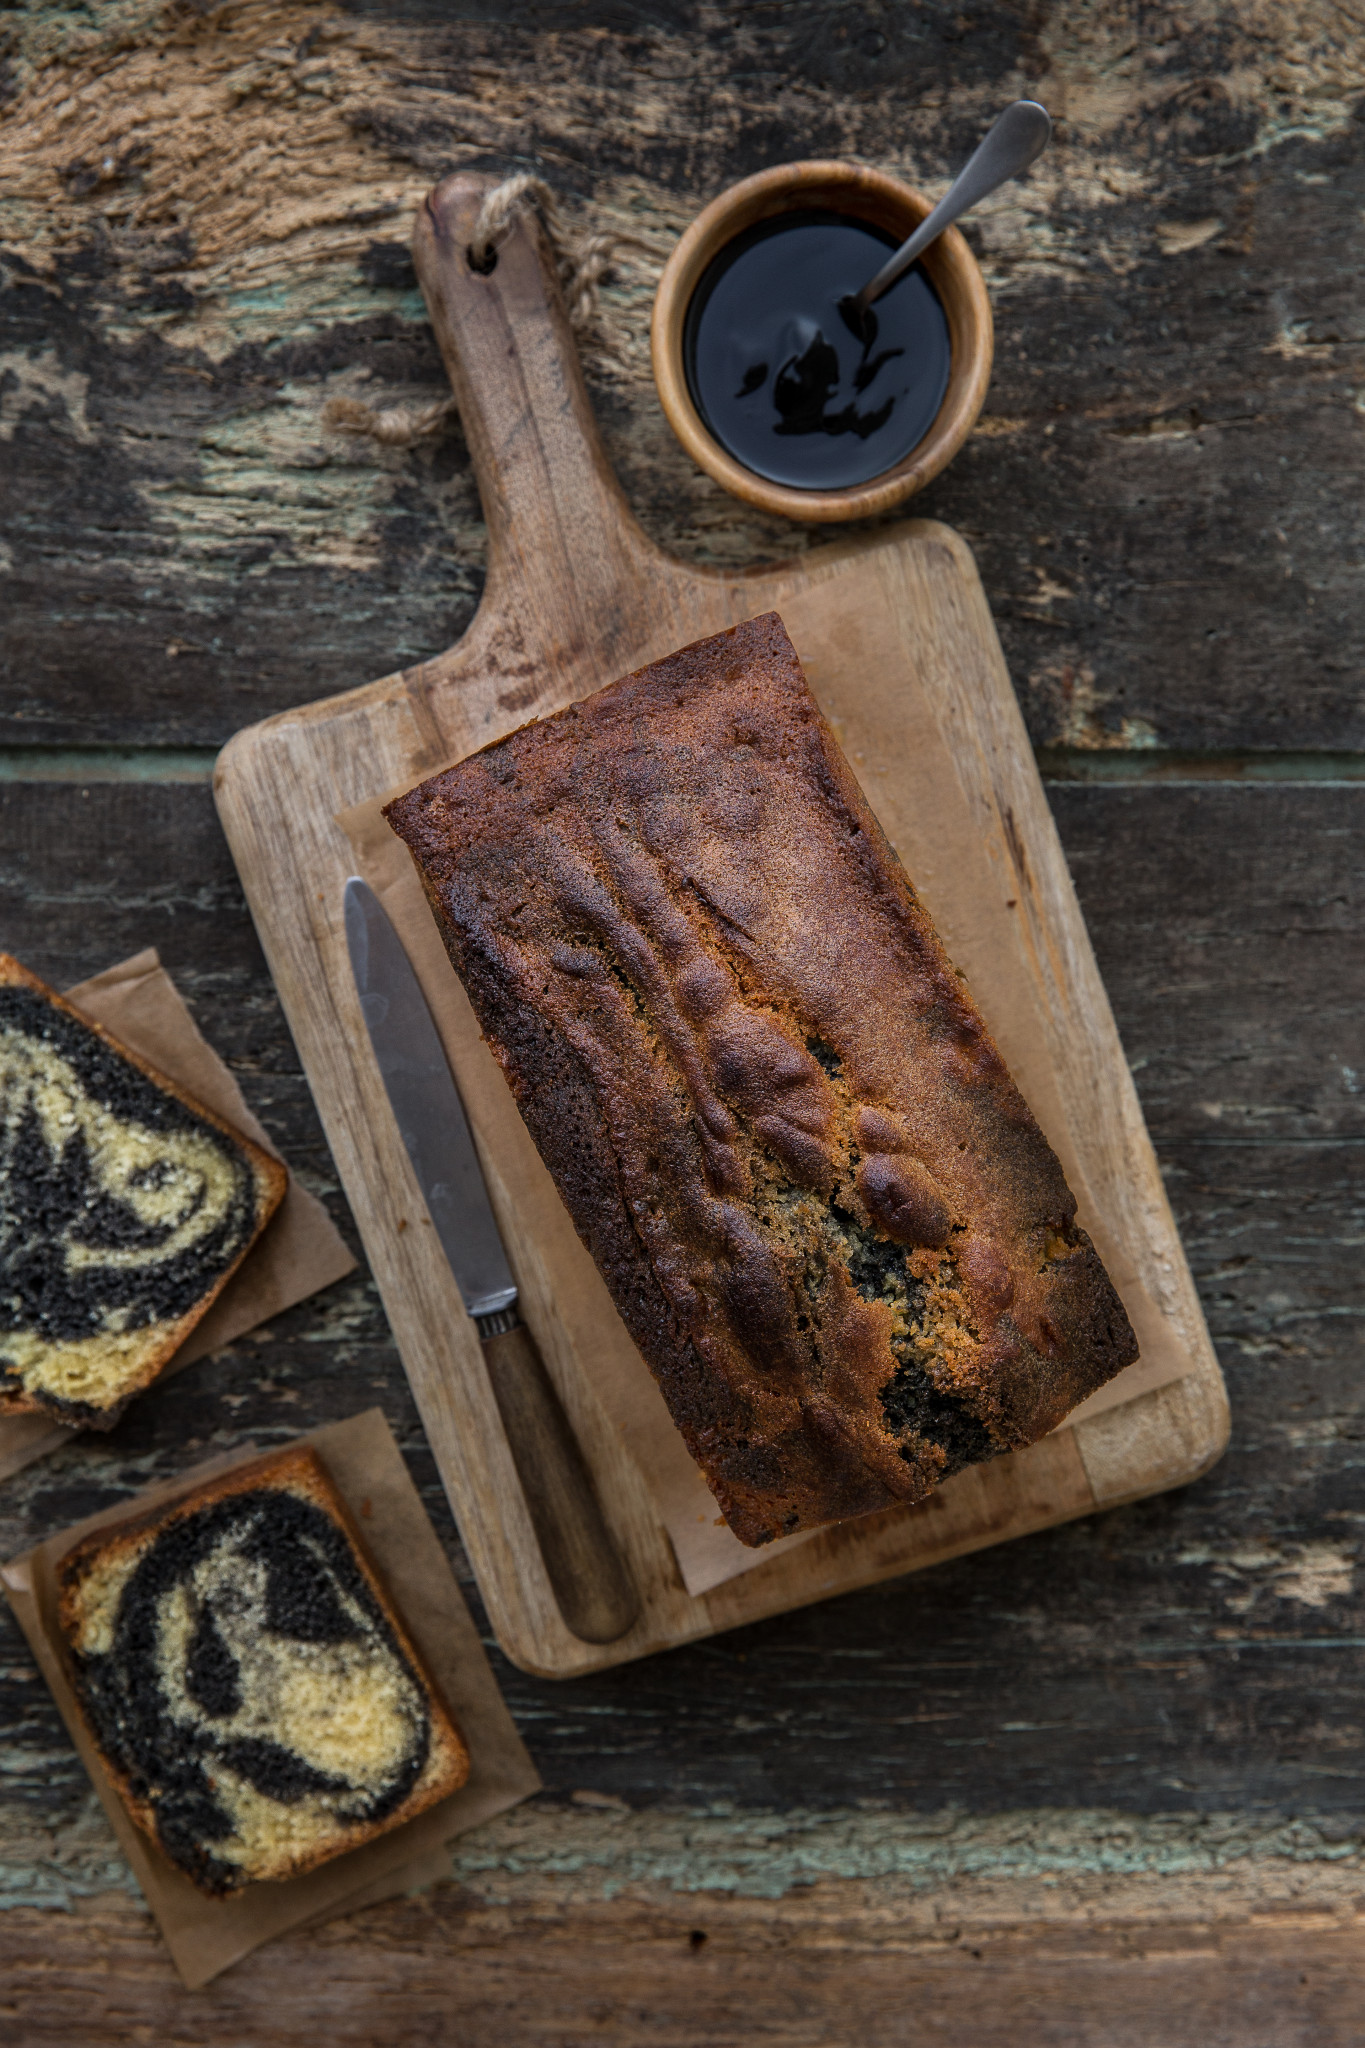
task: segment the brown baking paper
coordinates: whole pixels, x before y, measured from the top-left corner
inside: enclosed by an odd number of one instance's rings
[[[544,1353],[550,1349],[553,1324],[644,1475],[671,1541],[687,1591],[697,1596],[810,1539],[810,1531],[750,1550],[720,1521],[714,1497],[671,1420],[659,1389],[628,1333],[542,1162],[452,967],[406,845],[391,831],[380,809],[394,791],[338,815],[361,873],[379,896],[417,972],[457,1080],[478,1145],[502,1235],[521,1290],[523,1311]],[[1087,1215],[1086,1182],[1063,1112],[1048,1120],[1043,1090],[1056,1094],[1040,1023],[1016,1013],[1000,1038],[1017,1076],[1023,1048],[1039,1085],[1026,1092],[1055,1148],[1138,1336],[1141,1358],[1074,1410],[1062,1428],[1186,1375],[1190,1364],[1146,1292],[1127,1253]]]
[[[64,992],[76,1008],[267,1150],[279,1156],[247,1106],[235,1078],[204,1039],[153,947]],[[235,1274],[159,1376],[158,1381],[216,1350],[352,1271],[356,1263],[321,1203],[291,1175],[280,1207]],[[81,1433],[40,1414],[0,1416],[0,1481]]]
[[[392,1832],[294,1879],[253,1884],[234,1897],[215,1899],[200,1892],[132,1822],[106,1774],[77,1706],[56,1621],[56,1565],[76,1541],[94,1529],[112,1527],[260,1455],[255,1445],[205,1463],[105,1514],[90,1518],[0,1568],[0,1579],[186,1986],[195,1990],[267,1940],[309,1922],[328,1919],[451,1875],[446,1843],[538,1791],[541,1781],[515,1729],[453,1575],[387,1424],[377,1408],[297,1439],[315,1448],[360,1527],[376,1568],[467,1744],[471,1773],[461,1790]]]

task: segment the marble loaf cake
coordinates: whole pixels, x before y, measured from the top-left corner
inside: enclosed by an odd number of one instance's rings
[[[772,613],[684,649],[436,775],[386,808],[412,854],[455,967],[557,1187],[733,1531],[747,1545],[925,1496],[944,1476],[1040,1437],[1137,1354],[1133,1333],[1051,1151],[822,718],[780,619]]]
[[[200,1889],[221,1896],[254,1881],[293,1877],[409,1820],[463,1785],[469,1756],[372,1568],[326,1470],[310,1447],[297,1446],[236,1469],[157,1513],[89,1536],[58,1563],[58,1621],[84,1721],[131,1818]]]
[[[82,1015],[9,956],[0,954],[0,1413],[38,1412],[71,1426],[112,1427],[129,1399],[159,1375],[217,1297],[277,1208],[288,1184],[284,1166]]]

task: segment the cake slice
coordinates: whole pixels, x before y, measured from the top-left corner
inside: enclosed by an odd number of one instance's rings
[[[313,1449],[297,1446],[238,1468],[147,1518],[87,1537],[60,1562],[58,1619],[82,1712],[104,1765],[132,1819],[201,1890],[223,1896],[255,1881],[290,1878],[404,1823],[463,1785],[470,1769],[467,1751],[369,1561],[346,1507]]]
[[[0,958],[0,1413],[41,1412],[69,1425],[111,1428],[127,1402],[166,1366],[259,1236],[284,1195],[288,1174],[279,1162],[81,1014],[9,955]]]
[[[385,807],[410,850],[456,971],[576,1225],[734,1533],[748,1545],[925,1496],[944,1476],[1040,1437],[1138,1354],[1126,1313],[1084,1229],[1062,1171],[821,716],[780,619],[771,613],[678,652],[463,760]]]

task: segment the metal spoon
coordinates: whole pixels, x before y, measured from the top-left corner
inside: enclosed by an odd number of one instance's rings
[[[870,307],[947,227],[1005,182],[1020,175],[1040,154],[1051,136],[1052,123],[1045,109],[1037,101],[1019,100],[1011,104],[995,122],[949,190],[912,235],[860,291],[842,300],[840,309],[853,332],[860,332]]]

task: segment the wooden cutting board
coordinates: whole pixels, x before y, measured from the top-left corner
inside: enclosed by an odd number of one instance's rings
[[[468,634],[443,657],[240,732],[225,750],[214,778],[220,814],[492,1623],[507,1654],[526,1669],[559,1676],[599,1668],[1188,1481],[1215,1460],[1228,1436],[1224,1388],[970,552],[948,528],[921,520],[844,540],[773,568],[710,571],[673,560],[636,525],[601,449],[543,236],[531,221],[515,226],[486,277],[464,258],[487,181],[463,173],[438,188],[418,225],[417,259],[480,485],[490,535],[486,594]],[[963,1473],[922,1506],[840,1525],[697,1598],[688,1597],[649,1492],[574,1361],[545,1329],[540,1342],[644,1600],[641,1621],[617,1643],[589,1646],[566,1630],[549,1591],[473,1330],[432,1232],[398,1227],[422,1206],[370,1052],[345,953],[341,893],[353,859],[336,814],[407,782],[690,641],[770,608],[781,612],[823,707],[1043,1125],[1064,1159],[1102,1255],[1141,1284],[1157,1349],[1179,1346],[1178,1378],[1008,1457]],[[511,1244],[511,1256],[535,1263],[536,1246]]]

